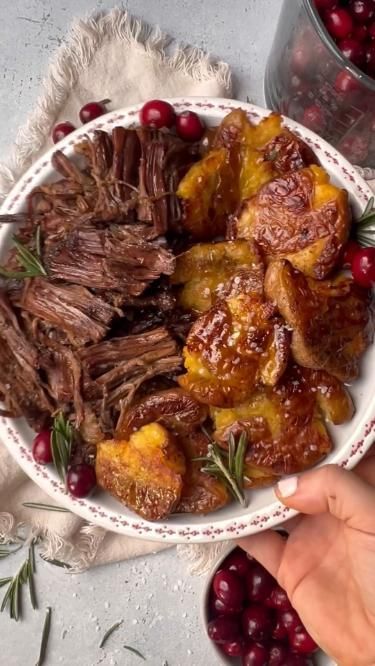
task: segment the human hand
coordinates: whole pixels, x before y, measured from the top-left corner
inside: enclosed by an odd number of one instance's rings
[[[375,450],[352,473],[330,464],[297,477],[291,477],[281,481],[276,490],[277,496],[284,504],[305,514],[293,519],[290,534],[287,540],[272,530],[239,540],[239,545],[257,559],[278,581],[285,590],[307,629],[319,646],[341,666],[375,666]]]

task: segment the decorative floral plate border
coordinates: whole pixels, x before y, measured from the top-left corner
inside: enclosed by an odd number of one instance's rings
[[[27,429],[22,421],[1,417],[0,422],[0,436],[13,456],[30,478],[58,503],[92,523],[113,531],[138,538],[175,543],[196,542],[213,542],[243,536],[276,526],[296,513],[275,500],[258,510],[247,509],[249,513],[223,519],[221,511],[198,520],[195,516],[181,514],[164,522],[151,523],[143,520],[112,499],[112,506],[108,507],[108,496],[99,493],[88,499],[76,499],[67,494],[63,485],[58,479],[53,468],[40,466],[33,460]],[[326,142],[312,132],[293,121],[285,118],[285,124],[302,137],[313,149],[333,178],[338,174],[350,194],[353,206],[359,213],[373,193],[356,171],[354,167]],[[235,108],[241,107],[247,112],[251,120],[255,122],[268,115],[268,111],[254,105],[227,99],[205,98],[176,98],[169,100],[177,110],[193,109],[203,116],[209,124],[218,124],[223,116]],[[21,211],[26,198],[31,190],[51,176],[51,155],[56,148],[53,148],[29,169],[10,193],[1,209],[0,213],[13,213]],[[344,443],[336,449],[332,461],[348,469],[356,465],[373,442],[375,431],[374,407],[372,403],[362,416],[360,437],[352,444]],[[59,149],[70,154],[74,145],[96,129],[109,129],[118,123],[127,127],[136,125],[141,104],[118,111],[109,113],[77,130],[59,143]],[[0,249],[4,249],[9,242],[9,226],[0,225]]]

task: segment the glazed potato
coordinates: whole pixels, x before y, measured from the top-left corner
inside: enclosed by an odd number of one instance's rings
[[[289,350],[289,333],[277,314],[274,306],[258,297],[241,294],[236,297],[220,300],[208,311],[200,316],[190,330],[184,351],[184,363],[187,373],[178,379],[180,385],[203,403],[216,406],[232,406],[241,403],[249,397],[258,383],[275,384],[284,372],[288,360]]]
[[[164,518],[174,512],[180,500],[185,470],[185,461],[182,453],[177,446],[172,435],[158,423],[151,423],[132,434],[128,440],[110,440],[101,442],[97,447],[96,470],[98,484],[121,502],[145,519],[153,521]]]
[[[324,415],[333,419],[336,424],[350,419],[353,413],[352,401],[342,384],[326,373],[319,373],[292,365],[276,387],[265,387],[257,391],[248,401],[233,409],[210,409],[216,428],[214,437],[225,447],[230,432],[236,435],[243,431],[247,432],[248,442],[245,463],[246,487],[265,485],[275,481],[278,476],[302,471],[316,464],[326,456],[331,449],[332,444],[324,422]],[[323,403],[319,393],[322,389],[324,394]]]
[[[256,241],[268,260],[280,258],[288,259],[293,266],[314,279],[324,279],[336,265],[341,251],[348,238],[351,218],[347,192],[331,184],[327,173],[320,167],[312,165],[310,167],[284,175],[263,186],[256,195],[243,203],[237,217],[232,223],[230,229],[230,237],[252,239]]]
[[[319,370],[323,369],[344,382],[358,377],[360,357],[373,339],[374,321],[369,294],[354,283],[351,278],[340,276],[332,280],[317,281],[307,278],[300,272],[295,270],[288,261],[276,261],[271,263],[266,272],[265,289],[268,298],[277,305],[279,311],[293,331],[291,347],[294,358],[302,366]]]
[[[149,423],[158,422],[171,431],[177,434],[188,434],[204,422],[208,415],[207,407],[201,404],[192,396],[180,388],[172,388],[147,395],[130,407],[117,427],[116,436],[123,439],[128,439],[134,431]]]
[[[264,265],[258,249],[254,243],[244,240],[214,243],[199,243],[186,252],[177,257],[175,273],[171,276],[172,284],[183,285],[178,297],[178,303],[184,309],[199,313],[208,310],[218,298],[234,296],[242,292],[249,294],[263,294]]]
[[[202,462],[193,460],[194,458],[206,456],[208,443],[206,436],[200,432],[193,432],[188,436],[182,437],[179,441],[185,454],[186,464],[186,471],[184,478],[180,502],[177,508],[178,513],[206,514],[217,510],[228,504],[230,500],[230,495],[224,483],[218,479],[201,471]]]

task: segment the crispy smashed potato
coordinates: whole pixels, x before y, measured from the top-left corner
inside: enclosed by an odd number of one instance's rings
[[[199,313],[208,310],[218,298],[233,296],[237,295],[241,292],[248,294],[263,294],[264,266],[259,251],[253,242],[243,240],[214,243],[202,243],[194,245],[191,249],[177,257],[175,273],[171,276],[172,284],[183,285],[178,297],[178,304],[184,309]]]
[[[275,307],[270,302],[264,302],[261,298],[243,294],[226,300],[220,300],[207,312],[201,315],[191,328],[184,351],[184,363],[187,373],[178,378],[179,384],[200,401],[206,404],[218,406],[232,406],[240,403],[250,396],[257,384],[262,383],[274,385],[284,372],[288,360],[289,350],[289,334],[281,319],[277,316]]]
[[[295,360],[302,366],[317,369],[323,369],[343,381],[348,381],[357,377],[359,372],[359,358],[373,339],[374,325],[373,311],[370,305],[370,295],[364,290],[355,284],[350,277],[339,276],[332,280],[317,281],[307,278],[300,272],[294,269],[288,261],[273,261],[266,271],[265,290],[268,298],[277,305],[279,311],[293,331],[291,348]]]
[[[183,437],[179,440],[184,451],[186,462],[186,469],[180,501],[176,511],[180,513],[206,514],[219,509],[226,505],[230,500],[230,495],[224,483],[218,479],[201,471],[202,462],[192,460],[195,458],[205,456],[207,453],[208,442],[206,436],[199,432],[194,432],[187,436]]]
[[[342,249],[348,238],[351,218],[347,192],[331,184],[327,173],[320,167],[313,165],[307,168],[280,177],[262,187],[256,195],[243,203],[237,217],[232,220],[229,231],[229,237],[252,239],[256,241],[268,259],[283,258],[288,259],[294,266],[307,275],[316,279],[323,279],[332,271],[336,264]]]
[[[134,431],[138,430],[143,426],[149,423],[156,422],[160,423],[169,430],[177,434],[187,434],[203,423],[207,416],[207,408],[201,404],[192,396],[180,388],[173,388],[148,394],[128,409],[121,423],[117,427],[116,437],[123,439],[128,439]]]
[[[342,423],[350,419],[353,413],[353,405],[350,397],[341,383],[330,375],[292,366],[287,372],[276,387],[262,387],[247,401],[234,409],[210,409],[216,429],[214,437],[225,447],[231,431],[235,436],[245,430],[249,441],[245,459],[246,487],[256,487],[272,483],[281,475],[299,472],[316,464],[330,452],[332,444],[324,423],[323,414],[333,419],[335,423]]]
[[[147,520],[156,520],[164,518],[172,513],[176,508],[180,500],[185,470],[185,462],[183,454],[178,448],[172,435],[158,423],[152,423],[142,427],[139,431],[132,434],[128,440],[109,440],[101,442],[97,447],[96,470],[98,484],[125,505]]]

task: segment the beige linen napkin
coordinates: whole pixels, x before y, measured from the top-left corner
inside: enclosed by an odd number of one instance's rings
[[[108,110],[117,109],[149,98],[176,96],[230,96],[231,89],[230,72],[226,63],[214,63],[200,50],[176,45],[156,28],[152,29],[131,17],[123,10],[115,9],[109,13],[78,21],[73,26],[64,46],[60,48],[50,66],[36,107],[26,124],[18,133],[14,153],[9,165],[0,165],[0,196],[4,197],[14,183],[33,161],[51,145],[50,136],[52,127],[58,120],[69,120],[76,124],[80,107],[86,102],[110,98]],[[23,502],[53,503],[21,470],[0,442],[0,542],[13,536],[21,522],[44,536],[42,544],[45,556],[61,560],[73,566],[73,570],[81,570],[91,565],[124,559],[157,551],[168,546],[121,536],[87,524],[81,519],[69,513],[55,513],[22,507]]]

